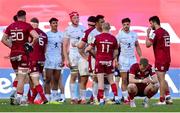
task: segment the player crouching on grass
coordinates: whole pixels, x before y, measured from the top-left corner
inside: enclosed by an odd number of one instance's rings
[[[148,59],[144,58],[141,58],[139,63],[136,63],[132,65],[130,69],[129,80],[128,90],[130,102],[130,107],[136,107],[136,105],[134,101],[134,97],[137,96],[145,97],[144,101],[143,103],[144,107],[148,107],[149,105],[148,103],[150,98],[156,94],[159,88],[159,86],[157,76],[153,70],[152,71],[152,66],[148,63]]]
[[[100,34],[96,36],[91,45],[90,45],[85,49],[86,53],[88,51],[95,50],[92,48],[96,48],[97,49],[95,57],[96,62],[95,63],[95,74],[97,74],[98,82],[98,94],[97,98],[99,99],[99,105],[103,105],[105,104],[104,95],[104,76],[106,75],[108,76],[106,76],[111,86],[113,94],[114,94],[115,98],[115,102],[116,104],[120,104],[120,100],[118,96],[117,87],[113,79],[114,75],[113,76],[114,69],[113,64],[113,60],[117,57],[118,51],[118,46],[117,41],[115,37],[109,33],[110,28],[110,24],[108,23],[104,23],[103,22],[102,27],[103,32]]]

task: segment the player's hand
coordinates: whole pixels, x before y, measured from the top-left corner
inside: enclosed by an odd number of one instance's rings
[[[148,78],[145,78],[145,80],[144,78],[142,82],[146,84],[149,84],[153,81]]]
[[[119,66],[119,64],[116,58],[115,60],[114,58],[113,62],[113,66],[114,68],[118,68]]]
[[[87,55],[85,56],[82,57],[87,61],[88,61],[88,56]]]
[[[148,38],[151,31],[151,27],[148,27],[147,32],[147,33]]]
[[[70,63],[69,59],[67,59],[64,61],[64,65],[67,67],[70,67],[71,66]]]
[[[31,43],[27,42],[24,44],[24,49],[26,53],[29,53],[33,51],[33,45],[32,47]]]

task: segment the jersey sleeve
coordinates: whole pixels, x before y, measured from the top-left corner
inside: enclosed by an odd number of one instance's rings
[[[91,46],[95,47],[96,45],[96,41],[97,41],[95,36],[91,43]]]
[[[70,29],[66,28],[63,34],[63,37],[66,38],[70,38],[69,31],[69,30]]]
[[[149,39],[153,44],[156,36],[156,33],[154,31],[151,35],[150,33]]]
[[[84,32],[84,35],[82,39],[81,40],[86,43],[88,42],[88,33],[86,32]]]
[[[34,31],[34,28],[29,24],[27,24],[27,28],[30,33],[33,29]]]
[[[9,36],[11,35],[10,30],[10,26],[8,26],[4,32],[6,34]]]
[[[151,66],[150,67],[150,76],[155,76],[156,75],[155,70],[156,69]]]
[[[136,73],[136,66],[137,65],[133,64],[130,69],[130,74],[131,74],[135,75]]]

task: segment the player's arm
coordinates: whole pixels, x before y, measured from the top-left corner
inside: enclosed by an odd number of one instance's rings
[[[129,75],[129,83],[143,83],[143,80],[141,79],[135,79],[135,75],[131,73]]]
[[[30,33],[30,34],[33,38],[31,44],[34,44],[35,40],[36,42],[39,37],[39,35],[35,30],[31,30]]]
[[[150,26],[147,30],[147,34],[146,43],[145,41],[146,45],[147,49],[148,48],[152,46],[153,44],[151,40],[150,42],[150,34],[151,30]]]
[[[117,59],[119,51],[118,52],[118,47],[116,50],[115,48],[113,55],[113,59]]]
[[[65,60],[63,53],[64,53],[63,48],[63,42],[61,45],[61,53],[62,59],[62,63],[64,62],[64,58]],[[63,65],[65,64],[62,64],[62,66]]]
[[[84,41],[80,41],[80,42],[77,47],[78,47],[78,50],[80,54],[84,59],[88,60],[88,56],[86,55],[84,51],[85,51],[85,47],[86,43]]]
[[[70,42],[70,38],[64,38],[63,41],[63,53],[65,65],[69,67],[70,65],[68,54],[68,50]]]
[[[139,42],[137,40],[135,43],[136,50],[139,57],[142,57],[142,53]]]
[[[91,54],[95,59],[95,54],[96,54],[93,48],[95,48],[91,45],[87,45],[89,46],[85,48],[85,52],[89,52],[89,54]]]
[[[2,37],[2,38],[1,42],[6,46],[9,48],[13,47],[12,46],[12,43],[9,39],[8,35],[5,33],[4,33]]]

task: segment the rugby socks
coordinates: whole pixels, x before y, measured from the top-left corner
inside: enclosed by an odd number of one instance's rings
[[[51,100],[50,95],[51,94],[45,94],[45,96],[49,102]]]
[[[131,93],[129,93],[129,99],[132,100],[134,99],[135,95],[135,93],[133,92]]]
[[[28,83],[26,84],[24,84],[24,89],[23,96],[27,97],[28,95],[29,90],[30,86]]]
[[[58,100],[59,96],[58,94],[58,90],[51,90],[51,101],[55,101]]]
[[[38,93],[36,90],[36,88],[31,88],[32,94],[31,98],[31,102],[35,102],[34,101]]]
[[[104,95],[104,90],[102,89],[98,89],[98,97],[96,98],[100,98],[98,99],[102,100]]]
[[[159,98],[160,102],[164,102],[165,101],[165,97],[161,96],[160,95],[160,100]]]
[[[150,99],[153,95],[154,97],[154,94],[157,92],[152,92],[150,89],[147,93],[147,97]]]
[[[104,91],[106,100],[109,100],[110,99],[109,95],[110,85],[108,84],[104,84]]]
[[[13,83],[12,94],[10,95],[15,95],[16,93],[16,92],[18,81],[14,81]]]
[[[124,100],[128,100],[128,91],[126,90],[127,91],[122,91],[122,95],[124,98]]]
[[[35,87],[37,92],[38,92],[42,100],[45,101],[48,99],[46,98],[44,93],[43,90],[42,86],[40,84]]]
[[[98,89],[98,83],[94,82],[93,81],[93,86],[92,90],[94,99],[97,100],[97,99],[98,95],[97,97]]]
[[[115,83],[113,83],[112,85],[111,83],[111,88],[114,95],[114,96],[118,96],[117,87]]]
[[[72,100],[76,99],[75,92],[75,83],[70,83],[70,90],[71,98]]]
[[[82,100],[86,100],[86,90],[82,89],[80,89],[80,95]]]

